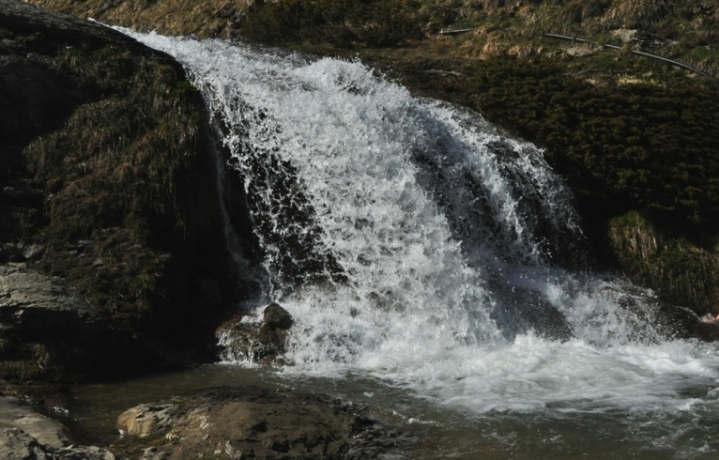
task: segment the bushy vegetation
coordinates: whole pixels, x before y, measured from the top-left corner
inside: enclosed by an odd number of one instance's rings
[[[716,222],[719,210],[719,108],[715,102],[719,93],[678,83],[671,88],[641,83],[616,86],[597,86],[585,81],[565,77],[560,68],[542,63],[506,63],[504,71],[488,72],[479,80],[475,98],[477,108],[513,128],[526,137],[549,149],[551,161],[576,189],[591,193],[611,196],[628,207],[636,206],[669,214],[693,224]]]
[[[293,41],[325,42],[342,48],[395,46],[411,38],[421,38],[422,32],[420,25],[414,18],[419,8],[419,3],[413,0],[362,0],[349,2],[340,0],[287,0],[274,3],[257,2],[249,9],[240,29],[243,36],[265,43],[278,44]]]

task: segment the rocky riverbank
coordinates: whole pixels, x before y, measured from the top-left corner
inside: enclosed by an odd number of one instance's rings
[[[105,448],[93,446],[81,446],[71,444],[70,435],[65,427],[57,422],[42,416],[33,411],[30,405],[16,397],[0,396],[0,457],[9,460],[120,460],[113,453]]]
[[[214,387],[168,396],[166,400],[142,404],[129,408],[117,416],[117,434],[103,447],[88,445],[82,429],[70,429],[55,419],[64,420],[77,428],[77,422],[73,423],[75,407],[71,392],[54,387],[37,388],[34,392],[25,387],[6,387],[0,393],[0,457],[9,460],[115,460],[130,459],[159,460],[207,458],[249,459],[270,458],[301,459],[369,459],[384,458],[391,453],[395,459],[405,458],[398,452],[412,441],[410,435],[367,417],[362,409],[329,397],[286,389],[275,389],[252,386]],[[46,410],[54,418],[47,418],[32,409]]]

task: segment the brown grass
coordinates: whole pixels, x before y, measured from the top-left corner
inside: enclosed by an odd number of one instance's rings
[[[609,233],[612,250],[628,276],[637,282],[654,289],[660,293],[664,299],[679,305],[689,307],[699,315],[719,313],[719,256],[715,248],[705,249],[694,244],[681,237],[663,237],[649,218],[637,212],[633,211],[613,219],[609,222]]]

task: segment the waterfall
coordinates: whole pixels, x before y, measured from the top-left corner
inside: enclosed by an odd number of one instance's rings
[[[357,61],[317,59],[220,40],[197,40],[123,31],[146,44],[171,54],[184,65],[226,135],[222,141],[232,153],[231,164],[243,181],[268,277],[266,299],[280,302],[296,319],[287,356],[289,374],[340,376],[353,372],[390,382],[442,403],[463,405],[479,412],[554,408],[591,411],[651,405],[679,407],[688,399],[680,393],[686,384],[719,379],[719,356],[708,347],[691,341],[667,340],[657,326],[660,322],[652,294],[618,280],[579,270],[583,239],[568,189],[547,164],[540,149],[501,133],[476,113],[437,101],[418,98]]]

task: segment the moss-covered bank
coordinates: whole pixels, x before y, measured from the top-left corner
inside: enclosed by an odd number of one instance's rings
[[[189,2],[182,0],[155,2],[128,0],[111,3],[98,0],[32,0],[44,6],[146,30],[155,29],[162,33],[243,38],[323,54],[350,57],[359,56],[410,87],[416,93],[444,99],[476,109],[498,125],[545,148],[549,162],[564,176],[573,191],[596,259],[606,267],[623,271],[636,281],[657,289],[667,299],[703,313],[719,313],[719,299],[709,294],[713,280],[710,270],[666,269],[693,254],[715,257],[719,220],[719,87],[717,80],[682,70],[664,62],[634,55],[631,50],[641,50],[689,64],[719,77],[719,1],[593,0],[589,2],[550,0],[508,2],[496,0],[367,0],[359,2],[340,2],[332,0],[230,1]],[[642,231],[638,221],[619,218],[633,212],[663,235],[660,252],[676,248],[684,255],[644,258],[642,269],[634,260],[630,234]],[[542,35],[548,32],[583,37],[598,44],[557,40]],[[617,220],[639,226],[632,230],[617,232]],[[441,31],[467,29],[466,33],[446,35]],[[620,46],[620,50],[603,49],[605,42]]]
[[[150,348],[162,355],[165,350],[198,348],[199,325],[226,300],[228,271],[214,159],[203,117],[203,103],[197,91],[186,81],[182,67],[168,56],[152,51],[119,33],[89,22],[44,11],[15,0],[1,0],[0,5],[0,161],[0,263],[25,262],[31,269],[63,278],[80,293],[109,328],[139,345],[132,352]],[[61,371],[46,375],[28,348],[0,346],[0,361],[28,359],[31,363],[25,378],[66,379]],[[142,362],[153,354],[148,352],[122,364],[142,368]],[[131,350],[111,350],[106,359]],[[49,349],[46,359],[61,359]],[[133,369],[118,369],[117,376]]]

